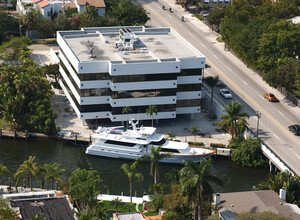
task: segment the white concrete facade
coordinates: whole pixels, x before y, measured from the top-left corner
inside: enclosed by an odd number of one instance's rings
[[[201,98],[202,71],[205,67],[205,57],[177,33],[170,28],[147,28],[140,26],[132,27],[83,28],[79,31],[57,31],[57,41],[60,47],[60,70],[62,78],[60,83],[79,119],[101,119],[106,118],[112,121],[125,121],[131,117],[143,120],[152,119],[152,116],[146,114],[145,109],[152,104],[158,107],[158,112],[153,118],[158,119],[176,118],[176,114],[192,114],[201,112],[200,102]],[[133,111],[130,115],[122,114],[121,109],[126,106],[131,107]]]

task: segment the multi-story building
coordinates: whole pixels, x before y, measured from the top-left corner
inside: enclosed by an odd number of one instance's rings
[[[125,121],[131,117],[143,120],[152,118],[145,110],[151,105],[157,106],[158,112],[153,118],[157,119],[175,118],[179,114],[193,114],[201,112],[201,96],[202,73],[205,66],[205,57],[175,31],[171,28],[146,28],[142,26],[132,26],[130,27],[113,27],[83,28],[77,31],[57,31],[57,41],[59,45],[60,69],[61,77],[60,84],[76,113],[80,119],[100,119],[107,118],[113,121]],[[132,111],[129,115],[123,114],[121,109],[128,105]]]

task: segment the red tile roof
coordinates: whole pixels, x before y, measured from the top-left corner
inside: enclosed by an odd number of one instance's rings
[[[33,3],[37,3],[43,0],[32,0]]]
[[[76,0],[78,5],[92,5],[98,8],[105,8],[106,6],[104,0]]]
[[[38,5],[42,8],[46,7],[46,6],[50,5],[48,1],[46,0],[44,0],[38,3]]]
[[[70,2],[72,3],[67,3],[67,4],[60,6],[63,8],[69,8],[67,7],[73,8],[77,8],[75,2]]]

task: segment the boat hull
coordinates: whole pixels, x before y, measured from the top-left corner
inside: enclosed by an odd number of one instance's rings
[[[122,152],[116,153],[111,151],[99,150],[91,148],[87,148],[86,153],[87,154],[97,156],[119,159],[136,160],[142,156],[147,155],[151,156],[149,155],[151,154],[141,153],[120,153]],[[165,158],[159,161],[160,163],[175,164],[183,164],[184,161],[192,161],[198,163],[201,161],[206,159],[214,154],[215,153],[206,153],[208,154],[194,155],[177,155],[173,154],[171,158]]]

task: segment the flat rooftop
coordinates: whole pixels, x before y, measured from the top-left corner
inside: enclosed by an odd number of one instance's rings
[[[205,57],[178,34],[170,28],[147,28],[140,26],[136,26],[134,27],[119,27],[97,28],[82,28],[82,30],[77,32],[73,31],[69,32],[65,31],[59,32],[75,55],[80,62],[114,61],[125,63],[132,61],[145,60],[153,60],[153,62],[159,62],[176,60],[176,58],[186,58]],[[133,34],[134,36],[134,47],[125,49],[125,44],[122,44],[120,29],[124,29]],[[117,47],[115,43],[119,44]]]

